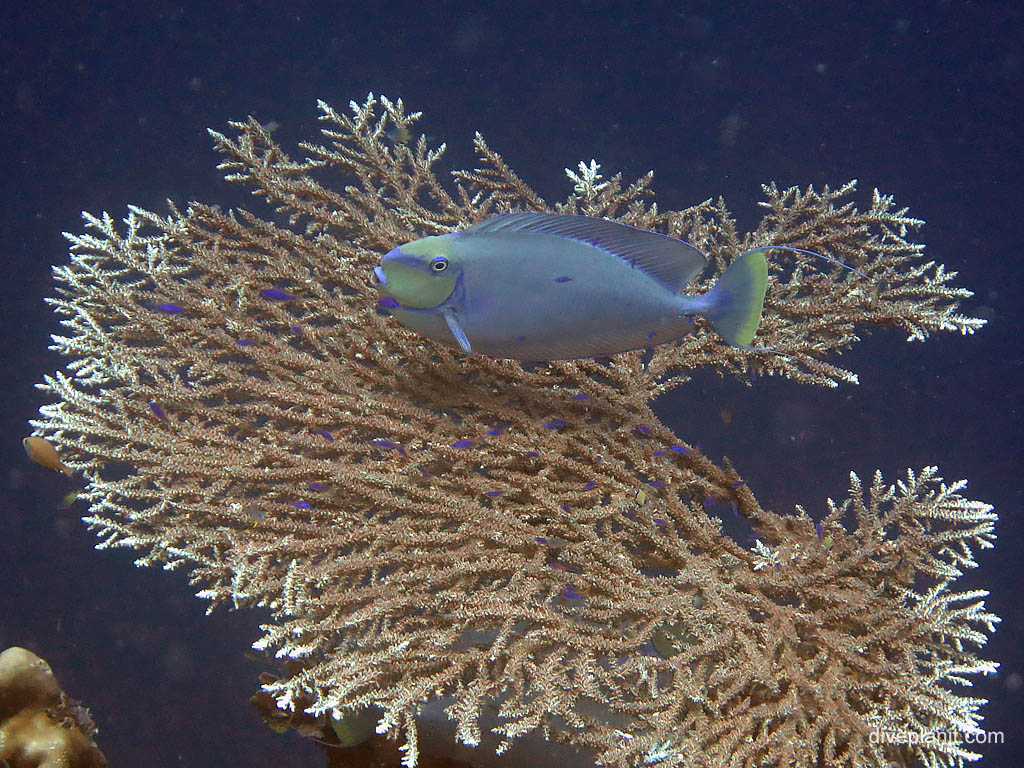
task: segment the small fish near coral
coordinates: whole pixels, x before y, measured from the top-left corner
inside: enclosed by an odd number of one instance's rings
[[[29,459],[46,468],[61,472],[70,477],[74,475],[74,470],[62,462],[54,446],[44,438],[36,436],[31,436],[23,439],[23,446]]]
[[[448,344],[456,343],[466,353],[533,361],[562,360],[604,356],[670,342],[691,333],[693,315],[705,315],[719,335],[732,346],[749,346],[759,326],[768,279],[765,251],[786,246],[762,246],[745,251],[728,268],[709,292],[695,297],[677,293],[704,269],[707,259],[701,251],[684,241],[605,219],[569,214],[525,212],[497,215],[452,234],[422,238],[390,250],[374,270],[371,282],[384,297],[380,303],[404,326],[425,337]]]

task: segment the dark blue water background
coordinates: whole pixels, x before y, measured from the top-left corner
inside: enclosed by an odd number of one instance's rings
[[[258,614],[221,612],[208,619],[182,574],[135,569],[128,552],[98,553],[74,513],[55,509],[67,485],[26,460],[19,442],[40,399],[31,386],[60,363],[45,347],[57,325],[41,299],[50,292],[49,266],[67,260],[61,230],[80,231],[79,210],[122,212],[126,201],[162,211],[165,198],[254,205],[251,199],[220,179],[205,130],[248,115],[281,124],[277,136],[290,145],[316,131],[316,97],[342,107],[373,89],[427,112],[422,130],[449,143],[451,167],[468,165],[474,129],[551,202],[570,191],[562,169],[593,158],[631,178],[653,168],[661,206],[678,207],[723,194],[745,227],[755,223],[761,182],[822,185],[860,178],[864,205],[875,185],[925,219],[928,255],[961,272],[960,282],[978,292],[967,308],[992,319],[973,339],[943,335],[924,345],[905,345],[899,332],[879,333],[842,360],[861,374],[861,384],[824,392],[784,382],[761,382],[752,390],[710,375],[673,395],[660,409],[667,422],[714,457],[729,453],[766,505],[783,510],[800,501],[819,514],[826,495],[842,496],[850,468],[866,476],[878,466],[892,477],[905,467],[939,463],[948,478],[970,477],[970,494],[998,505],[1000,546],[965,583],[987,586],[1003,623],[987,654],[1004,666],[975,690],[992,700],[985,725],[1010,739],[984,765],[1012,765],[1021,745],[1014,720],[1021,707],[1021,440],[1021,193],[1022,13],[1019,2],[906,2],[472,4],[224,3],[5,4],[0,21],[0,262],[3,266],[0,504],[0,645],[25,644],[49,659],[68,691],[93,707],[107,756],[117,765],[320,765],[315,748],[296,735],[277,736],[264,727],[246,705],[258,669],[242,655],[257,634]]]

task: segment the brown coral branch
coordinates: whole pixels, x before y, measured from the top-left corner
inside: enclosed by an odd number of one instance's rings
[[[877,192],[867,212],[853,207],[854,184],[818,191],[765,187],[765,217],[753,233],[741,235],[723,201],[665,213],[650,203],[650,175],[628,185],[593,162],[570,173],[575,190],[559,210],[610,216],[690,240],[710,256],[708,273],[690,290],[701,291],[745,248],[770,242],[818,250],[857,266],[867,278],[800,255],[772,255],[772,283],[757,344],[773,351],[728,348],[701,322],[680,342],[611,358],[536,365],[474,357],[423,340],[377,313],[366,275],[385,249],[414,237],[457,229],[497,211],[548,207],[479,136],[480,169],[456,172],[454,193],[435,175],[442,149],[391,141],[387,131],[413,124],[402,103],[371,97],[345,115],[321,104],[328,146],[304,144],[305,158],[293,161],[256,120],[232,124],[236,137],[213,134],[227,177],[250,186],[273,207],[270,219],[196,203],[163,217],[131,207],[124,223],[87,215],[85,235],[71,235],[71,264],[56,268],[54,307],[67,330],[53,344],[70,362],[41,386],[54,398],[34,424],[88,480],[89,517],[104,546],[139,549],[139,563],[187,568],[211,605],[267,605],[274,615],[257,646],[295,661],[292,671],[264,685],[279,707],[343,715],[374,707],[382,732],[407,739],[406,764],[415,764],[417,717],[426,701],[441,699],[466,743],[482,741],[481,712],[497,711],[497,735],[508,742],[535,732],[593,751],[604,762],[625,765],[880,765],[906,754],[868,739],[871,728],[941,728],[962,734],[977,724],[979,701],[953,692],[966,676],[993,670],[974,654],[996,622],[975,593],[951,592],[953,581],[993,539],[994,515],[928,469],[889,489],[877,476],[866,491],[855,477],[848,501],[832,505],[817,529],[808,514],[784,515],[763,509],[734,467],[717,465],[657,421],[649,402],[702,366],[742,376],[755,369],[825,386],[856,378],[827,360],[872,326],[900,325],[915,339],[940,329],[971,333],[983,322],[958,315],[957,301],[969,295],[906,238],[921,224]],[[751,521],[761,538],[752,550],[726,536],[708,507],[718,499]],[[964,754],[920,749],[914,756],[956,766]]]

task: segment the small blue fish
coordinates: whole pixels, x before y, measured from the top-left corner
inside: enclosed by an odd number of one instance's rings
[[[729,344],[749,346],[759,325],[769,275],[765,253],[776,245],[751,249],[735,260],[708,293],[696,297],[678,293],[706,266],[706,258],[697,248],[674,238],[598,218],[554,213],[527,212],[498,215],[450,235],[428,237],[391,249],[374,270],[372,281],[379,293],[398,303],[391,311],[400,323],[427,338],[459,346],[466,354],[481,353],[494,357],[538,361],[599,357],[669,342],[691,333],[690,316],[702,314]]]
[[[293,300],[295,297],[287,293],[277,289],[269,288],[261,291],[260,295],[264,300],[281,302]]]
[[[185,312],[184,308],[178,305],[171,303],[164,303],[154,307],[155,310],[164,314],[180,314]]]
[[[371,445],[377,448],[386,449],[395,449],[401,456],[406,456],[407,454],[404,447],[399,443],[384,439],[375,439],[370,441]]]

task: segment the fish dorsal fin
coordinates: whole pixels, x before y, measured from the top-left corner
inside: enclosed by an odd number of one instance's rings
[[[539,212],[521,212],[497,215],[472,225],[458,233],[467,235],[488,233],[517,232],[545,234],[570,239],[591,245],[625,261],[644,272],[674,293],[690,282],[705,266],[706,258],[698,249],[680,240],[661,234],[639,229],[609,220],[580,215]]]

